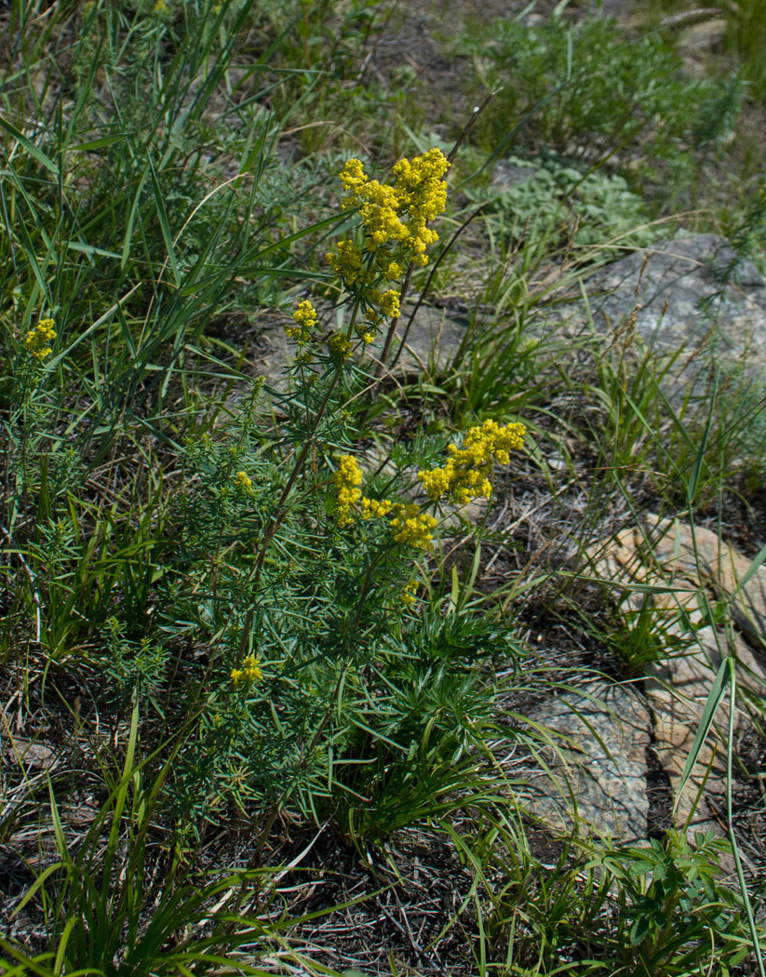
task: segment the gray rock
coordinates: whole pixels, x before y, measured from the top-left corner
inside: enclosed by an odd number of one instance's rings
[[[525,810],[541,819],[556,830],[570,831],[574,823],[585,824],[595,833],[625,843],[635,843],[646,839],[648,810],[646,749],[650,743],[651,715],[640,694],[629,686],[598,680],[577,689],[571,689],[537,707],[528,718],[554,738],[555,745],[546,747],[541,758],[548,771],[532,774],[523,798]]]
[[[501,192],[508,189],[514,185],[529,179],[534,179],[536,170],[533,163],[513,158],[513,159],[500,159],[495,166],[492,179],[490,185],[492,189]]]
[[[699,353],[690,363],[687,356],[678,364],[677,384],[704,376],[712,359],[729,371],[746,364],[748,378],[766,380],[766,281],[751,261],[736,262],[734,249],[722,238],[711,234],[700,234],[639,250],[597,272],[585,283],[596,328],[608,332],[617,330],[628,322],[647,343],[659,351]]]
[[[396,338],[392,346],[392,353],[389,357],[389,364],[393,362],[398,345],[404,339],[404,345],[395,367],[396,372],[411,372],[426,369],[432,364],[440,369],[448,365],[454,358],[461,345],[465,331],[465,323],[447,316],[444,311],[424,304],[415,313],[411,326],[407,325],[414,310],[414,303],[407,303],[403,308],[403,314],[396,330]],[[373,357],[381,352],[383,335],[369,348]]]

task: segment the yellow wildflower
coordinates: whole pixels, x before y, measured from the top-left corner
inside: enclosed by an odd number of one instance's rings
[[[285,326],[285,331],[288,336],[297,340],[300,345],[309,342],[311,338],[311,332],[317,326],[318,320],[318,315],[316,310],[310,301],[306,300],[301,302],[296,310],[293,314],[293,319],[297,325],[295,326]]]
[[[377,500],[364,497],[361,500],[361,514],[364,519],[378,518],[388,515],[394,504],[387,500]]]
[[[363,169],[363,165],[360,160],[353,158],[346,162],[339,178],[348,192],[352,194],[356,195],[359,191],[368,181]]]
[[[505,465],[509,463],[509,451],[522,447],[525,430],[524,424],[511,423],[502,427],[494,420],[487,420],[481,425],[468,430],[463,448],[458,448],[454,443],[448,446],[449,459],[444,467],[420,471],[417,476],[432,501],[447,495],[453,504],[462,504],[482,496],[489,496],[491,487],[488,477],[492,461]]]
[[[249,683],[253,683],[262,680],[262,673],[259,660],[254,655],[249,655],[243,660],[243,669],[233,669],[230,675],[231,680],[236,684],[243,680]]]
[[[390,318],[399,318],[400,314],[400,307],[399,302],[401,293],[393,289],[389,289],[381,296],[379,304],[382,314]]]
[[[415,157],[410,161],[402,159],[392,168],[396,179],[395,190],[401,207],[409,213],[405,221],[409,230],[408,242],[413,252],[412,263],[423,266],[428,262],[424,251],[438,240],[438,235],[425,225],[445,210],[447,188],[443,178],[450,164],[439,148],[433,148],[420,157]]]
[[[362,473],[354,457],[349,455],[343,455],[339,460],[338,468],[332,477],[335,485],[337,498],[335,512],[339,527],[349,526],[353,521],[350,512],[352,506],[356,504],[362,495],[360,487],[362,480]]]
[[[433,219],[444,210],[446,202],[446,186],[443,179],[450,164],[439,148],[433,148],[420,157],[413,157],[412,162],[404,158],[394,165],[393,172],[397,179],[395,189],[401,203],[415,219],[427,222]]]
[[[246,494],[250,494],[252,491],[252,481],[245,471],[238,472],[234,483],[236,488]]]
[[[352,346],[346,335],[341,332],[335,332],[330,338],[328,344],[332,352],[341,359],[347,359],[351,354]]]
[[[362,162],[357,159],[351,159],[345,164],[339,178],[348,192],[341,204],[345,207],[358,206],[362,221],[369,234],[368,246],[373,250],[391,239],[404,240],[408,235],[407,227],[402,223],[397,213],[398,202],[395,190],[367,177],[364,173]]]
[[[427,223],[443,212],[446,202],[446,185],[443,178],[450,164],[438,148],[410,160],[402,159],[392,168],[396,179],[395,186],[387,186],[367,177],[359,159],[348,160],[339,177],[347,192],[341,205],[358,208],[366,233],[367,251],[376,252],[391,242],[401,250],[402,257],[419,265],[426,265],[425,249],[439,239],[436,233],[427,227]],[[403,269],[397,260],[379,259],[380,266],[387,277],[394,279],[399,278]],[[331,256],[331,263],[336,270],[344,266],[345,261],[340,248],[338,256]]]
[[[417,581],[413,580],[407,584],[401,594],[401,599],[402,603],[408,606],[414,605],[417,601],[417,594],[418,586]]]
[[[35,329],[29,331],[24,338],[23,342],[29,352],[39,360],[42,360],[52,353],[52,348],[50,344],[56,339],[55,322],[52,318],[48,318],[39,321]]]
[[[394,503],[391,509],[393,516],[391,520],[391,527],[394,532],[394,541],[402,543],[407,543],[418,549],[426,551],[433,549],[433,531],[437,524],[437,520],[432,516],[421,511],[420,506],[415,503],[404,505],[400,503]]]
[[[343,281],[346,286],[351,287],[359,281],[361,274],[363,257],[361,250],[354,245],[353,241],[339,241],[336,245],[336,252],[329,252],[326,257],[329,263],[335,272]]]

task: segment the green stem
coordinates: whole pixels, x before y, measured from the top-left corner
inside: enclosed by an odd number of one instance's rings
[[[756,961],[759,977],[766,977],[766,971],[760,945],[760,940],[749,897],[738,847],[733,827],[733,812],[732,789],[733,777],[732,764],[734,749],[734,722],[736,699],[736,678],[735,659],[730,653],[729,658],[730,680],[730,695],[727,751],[727,829],[735,864],[737,876],[744,904],[747,921]]]

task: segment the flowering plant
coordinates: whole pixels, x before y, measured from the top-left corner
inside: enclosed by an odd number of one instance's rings
[[[184,523],[201,528],[195,548],[201,561],[213,560],[216,601],[209,606],[211,635],[224,646],[222,687],[205,713],[211,745],[201,753],[218,757],[217,768],[205,768],[206,779],[230,782],[232,766],[254,794],[271,796],[274,813],[291,800],[314,810],[331,764],[334,784],[343,783],[343,756],[355,754],[360,728],[376,743],[401,741],[404,753],[426,716],[413,717],[404,702],[409,684],[397,646],[406,646],[435,611],[423,598],[431,590],[442,507],[491,496],[494,466],[510,464],[510,453],[523,445],[524,425],[485,420],[448,445],[441,466],[423,467],[419,450],[383,480],[361,461],[358,425],[371,396],[364,352],[388,321],[389,329],[401,312],[400,282],[412,267],[425,267],[439,235],[428,225],[445,208],[447,159],[436,149],[394,165],[391,185],[369,179],[360,160],[350,160],[341,170],[342,208],[356,214],[355,234],[336,243],[326,257],[336,276],[339,301],[351,311],[341,328],[325,330],[320,309],[310,297],[301,300],[284,328],[295,349],[294,393],[283,401],[290,412],[293,450],[276,455],[263,436],[257,394],[231,431],[229,447],[211,442],[190,447],[189,457],[209,496],[203,504],[190,500]],[[247,570],[231,569],[222,554],[243,548],[252,554]],[[461,698],[452,690],[444,716],[454,715]],[[186,579],[202,570],[192,562]]]
[[[336,360],[348,360],[354,349],[354,342],[361,346],[372,345],[384,323],[394,323],[400,317],[402,292],[397,286],[409,266],[424,267],[428,262],[427,249],[438,241],[438,234],[428,225],[445,209],[447,190],[444,178],[450,164],[439,149],[433,148],[420,157],[400,160],[392,169],[396,180],[391,186],[368,178],[359,159],[348,160],[340,174],[340,180],[346,192],[341,202],[341,208],[358,212],[359,223],[355,237],[338,241],[326,257],[339,282],[341,291],[351,303],[352,311],[346,332],[333,332],[328,341],[330,352]],[[303,300],[293,314],[294,324],[285,325],[285,333],[298,344],[296,362],[306,365],[315,359],[309,347],[319,341],[317,310],[309,300]]]

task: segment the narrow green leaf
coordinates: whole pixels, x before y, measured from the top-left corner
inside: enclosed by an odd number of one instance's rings
[[[168,217],[164,202],[163,194],[153,162],[150,157],[149,165],[157,214],[160,224],[163,238],[171,267],[175,287],[180,288],[181,280],[176,258],[172,234]]]
[[[69,147],[69,151],[93,151],[99,149],[108,147],[121,140],[133,134],[126,131],[116,133]]]
[[[676,799],[680,798],[682,792],[700,755],[703,745],[713,721],[714,715],[730,681],[730,658],[727,657],[722,661],[706,702],[697,732],[678,785],[676,789]]]
[[[41,150],[19,130],[11,123],[0,114],[0,125],[11,135],[40,163],[58,178],[59,176],[59,167]]]
[[[67,944],[72,931],[77,922],[77,916],[72,916],[67,921],[60,938],[53,969],[55,974],[61,974],[62,972]]]
[[[69,855],[63,830],[54,794],[53,785],[50,776],[47,777],[51,811],[51,819],[53,823],[54,833],[61,858],[64,863],[69,862]]]
[[[63,867],[63,862],[56,862],[48,867],[36,877],[32,884],[18,903],[14,908],[11,915],[17,915],[34,896],[37,891],[44,885],[45,881],[49,876]]]
[[[116,252],[110,251],[80,242],[72,241],[67,243],[67,249],[91,255],[97,255],[116,259],[120,259],[121,255]]]
[[[149,174],[149,167],[147,166],[144,170],[139,181],[133,200],[127,222],[123,243],[121,259],[121,270],[125,270],[129,260],[132,242],[134,224],[139,207],[144,185]]]
[[[764,546],[755,557],[749,567],[742,579],[738,581],[738,590],[741,590],[752,578],[766,560],[766,546]]]
[[[716,373],[713,393],[711,399],[707,422],[702,437],[692,468],[687,485],[687,500],[689,505],[691,505],[696,496],[705,456],[713,420],[713,409],[717,395],[718,378]]]

